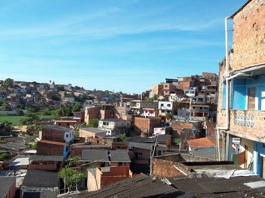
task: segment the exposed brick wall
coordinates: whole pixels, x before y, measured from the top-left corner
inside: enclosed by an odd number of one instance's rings
[[[38,142],[37,147],[37,155],[48,155],[57,156],[61,156],[63,155],[63,151],[64,147],[63,145],[57,145],[49,144],[42,142]]]
[[[207,127],[207,137],[215,137],[216,131],[216,123],[205,122],[207,123],[205,123]]]
[[[234,52],[232,66],[233,69],[236,69],[251,65],[260,63],[265,62],[265,20],[264,22],[265,16],[265,5],[264,0],[252,0],[239,12],[234,16],[234,25],[233,30],[234,28],[233,39],[233,48]]]
[[[186,128],[187,129],[192,129],[193,127],[193,123],[187,122],[173,121],[172,126],[172,127],[175,131],[176,129],[179,134],[180,134],[181,131]]]
[[[45,140],[54,141],[61,142],[65,142],[64,137],[64,132],[57,130],[53,129],[43,128],[42,133],[42,139]]]
[[[230,133],[235,135],[241,137],[252,140],[261,142],[265,142],[265,112],[261,111],[250,111],[234,110],[230,110]],[[253,127],[242,126],[236,125],[234,120],[235,114],[253,116]],[[220,114],[225,115],[225,113],[222,113],[226,110],[222,110],[220,113]],[[224,121],[224,119],[223,119],[219,121]],[[222,117],[225,118],[225,117],[226,116]]]
[[[140,117],[134,117],[134,128],[135,132],[147,132],[148,130],[149,134],[152,134],[155,127],[161,127],[161,118],[159,117],[150,118]]]
[[[84,116],[84,122],[87,124],[89,124],[89,119],[99,119],[100,117],[100,108],[97,106],[93,107],[95,108],[86,109]]]

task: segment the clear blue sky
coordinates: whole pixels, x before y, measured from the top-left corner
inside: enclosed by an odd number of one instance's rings
[[[80,86],[90,90],[95,89],[120,91],[130,93],[140,93],[150,88],[154,84],[164,82],[166,78],[174,78],[199,74],[204,71],[218,73],[218,63],[225,57],[224,24],[224,18],[231,15],[244,4],[246,0],[113,0],[22,0],[13,1],[0,0],[0,80],[11,78],[15,80],[46,82],[53,81],[57,84],[70,84]]]

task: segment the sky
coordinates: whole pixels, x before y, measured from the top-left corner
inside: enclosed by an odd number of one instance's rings
[[[193,75],[200,75],[204,72],[210,72],[218,74],[218,64],[225,56],[225,43],[224,20],[226,16],[232,16],[247,0],[198,0],[73,0],[19,0],[15,1],[0,0],[0,80],[10,78],[16,81],[21,81],[47,83],[51,81],[57,84],[70,84],[90,90],[94,89],[128,93],[141,93],[150,89],[152,85],[165,82],[165,78],[175,78]]]

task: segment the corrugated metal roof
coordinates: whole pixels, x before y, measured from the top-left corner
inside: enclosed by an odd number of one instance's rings
[[[131,162],[130,158],[128,154],[128,151],[123,149],[118,149],[120,150],[110,150],[110,156],[111,162]]]

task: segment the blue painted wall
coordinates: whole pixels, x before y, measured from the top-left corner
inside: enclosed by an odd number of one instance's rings
[[[232,83],[233,90],[231,94],[231,108],[233,109],[240,110],[244,110],[246,105],[246,94],[247,96],[246,89],[246,80],[244,79],[233,79],[231,83]]]
[[[69,146],[64,146],[63,149],[63,157],[66,158],[67,158],[70,153],[70,151]]]
[[[262,172],[262,158],[261,154],[265,155],[265,147],[263,147],[263,143],[257,142],[255,142],[254,145],[254,161],[253,165],[254,171],[255,173],[261,176]]]
[[[256,79],[243,79],[237,78],[233,79],[231,83],[232,83],[231,103],[231,108],[237,110],[245,110],[246,108],[246,103],[247,89],[251,87],[255,87],[256,89],[256,96],[258,103],[258,110],[261,110],[262,108],[261,103],[262,105],[262,100],[265,101],[265,94],[262,98],[262,92],[265,93],[265,75],[262,76],[257,76]],[[265,110],[264,108],[263,106],[263,110]]]
[[[226,107],[226,85],[224,82],[222,85],[222,109],[225,109]]]

